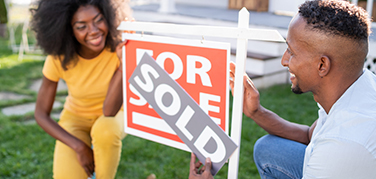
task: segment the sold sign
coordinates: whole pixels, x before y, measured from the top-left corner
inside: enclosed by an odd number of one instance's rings
[[[228,133],[228,127],[229,85],[229,73],[228,75],[230,52],[230,44],[215,42],[196,40],[191,40],[163,37],[134,34],[124,34],[123,38],[128,40],[125,50],[125,61],[123,64],[124,106],[125,112],[125,132],[140,137],[160,143],[187,151],[191,151],[177,135],[173,129],[158,115],[152,107],[134,86],[130,85],[128,81],[137,65],[145,53],[153,57],[160,66],[190,95],[221,129]]]
[[[237,147],[236,145],[229,137],[200,107],[155,61],[148,54],[144,54],[142,59],[133,73],[129,80],[130,83],[153,108],[168,124],[188,147],[196,154],[200,161],[204,161],[206,157],[210,157],[212,162],[212,168],[211,172],[214,176],[234,151]]]

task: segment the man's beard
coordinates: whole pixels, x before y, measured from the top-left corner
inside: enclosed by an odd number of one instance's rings
[[[299,86],[298,83],[296,86],[291,88],[291,91],[296,94],[302,94],[303,92]]]

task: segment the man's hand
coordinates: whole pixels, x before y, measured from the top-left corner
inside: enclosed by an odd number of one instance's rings
[[[213,177],[210,171],[211,169],[211,162],[210,158],[207,158],[204,166],[200,169],[199,169],[202,164],[200,161],[199,161],[195,163],[196,159],[196,157],[194,153],[191,153],[190,169],[189,178],[190,179],[213,179]]]
[[[257,89],[254,85],[252,81],[248,76],[247,74],[244,74],[243,77],[244,90],[243,113],[247,116],[251,118],[257,112],[258,112],[261,107],[260,104],[259,93]],[[230,62],[230,87],[233,93],[234,87],[235,71],[236,65],[232,62]]]
[[[92,176],[94,172],[95,166],[94,162],[93,151],[90,147],[85,144],[84,144],[80,147],[81,148],[76,151],[78,160],[81,166],[82,166],[89,177],[93,177]]]

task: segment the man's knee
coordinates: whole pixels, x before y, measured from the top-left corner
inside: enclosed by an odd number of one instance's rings
[[[254,146],[254,150],[257,152],[261,152],[267,151],[272,149],[274,144],[276,144],[276,143],[279,138],[279,137],[273,135],[269,135],[269,134],[262,137],[257,140]],[[257,151],[256,150],[257,148]]]
[[[265,135],[257,140],[254,146],[254,159],[256,163],[261,162],[259,161],[266,157],[267,157],[268,153],[270,154],[268,150],[269,150],[271,144],[270,143],[270,139],[271,141],[273,137],[276,137],[272,135]]]
[[[259,162],[265,162],[265,160],[272,160],[275,156],[280,154],[281,147],[283,147],[280,145],[284,145],[284,139],[274,135],[268,135],[270,134],[266,135],[257,140],[254,146],[254,159],[256,163]]]

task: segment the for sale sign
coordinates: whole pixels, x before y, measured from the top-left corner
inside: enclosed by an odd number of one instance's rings
[[[203,162],[205,158],[210,157],[212,162],[212,167],[211,172],[214,176],[238,146],[234,143],[230,138],[200,107],[178,84],[178,83],[171,78],[148,54],[144,54],[141,60],[129,80],[130,83],[164,120],[180,138],[196,155]]]
[[[123,34],[123,38],[128,40],[124,53],[125,60],[123,68],[124,101],[125,121],[125,132],[137,136],[187,151],[191,151],[168,124],[155,110],[153,105],[149,104],[141,92],[136,86],[129,83],[132,74],[141,60],[145,53],[151,56],[161,68],[165,70],[173,80],[177,82],[201,108],[223,131],[228,132],[229,78],[228,74],[230,54],[230,44],[226,43],[213,42],[202,40],[191,40],[133,34]],[[170,103],[173,98],[169,92],[162,97],[162,103],[166,106],[174,106],[178,104]],[[154,87],[149,85],[155,80],[152,78],[144,80],[145,89]],[[141,70],[141,73],[151,73],[146,70]],[[197,126],[198,129],[206,126]]]

